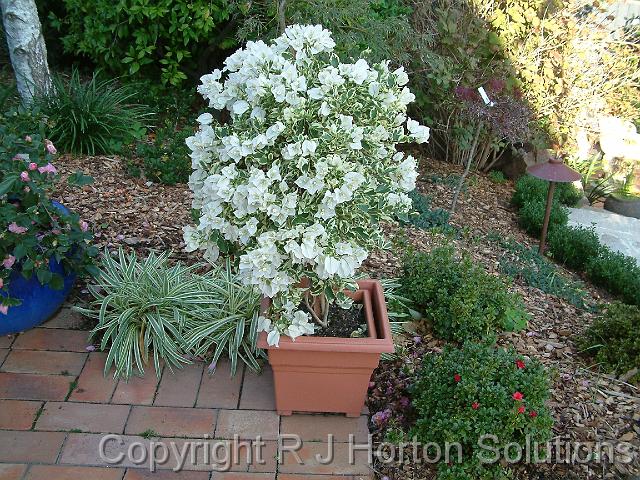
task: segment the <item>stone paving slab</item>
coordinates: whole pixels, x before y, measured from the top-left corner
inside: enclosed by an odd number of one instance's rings
[[[0,480],[51,480],[81,478],[96,480],[367,480],[372,478],[365,452],[356,453],[356,464],[347,462],[349,434],[353,434],[357,443],[366,443],[368,431],[366,409],[360,418],[349,419],[341,415],[296,414],[281,418],[275,411],[272,371],[267,366],[260,375],[241,366],[232,378],[228,360],[221,359],[212,375],[201,361],[172,371],[163,365],[159,381],[153,368],[148,368],[144,377],[134,377],[127,382],[104,375],[105,352],[87,352],[88,332],[79,329],[87,324],[69,309],[65,309],[43,326],[16,336],[0,337]],[[156,472],[150,472],[147,463],[128,458],[114,465],[99,456],[99,446],[107,434],[117,435],[104,450],[108,457],[131,449],[140,456],[142,449],[167,449],[167,458]],[[298,453],[301,463],[288,451],[278,458],[278,437],[285,434],[300,434],[302,445]],[[318,460],[328,452],[327,434],[334,434],[335,460],[327,465]],[[195,447],[194,457],[186,459],[183,470],[177,473],[172,471],[181,453]],[[254,440],[257,435],[264,442],[259,449],[263,462],[257,462]],[[214,449],[205,454],[204,445]]]
[[[640,262],[640,219],[624,216],[600,209],[587,207],[583,208],[569,208],[569,225],[575,226],[576,225],[588,227],[594,226],[597,235],[602,243],[608,246],[613,250],[635,258]]]

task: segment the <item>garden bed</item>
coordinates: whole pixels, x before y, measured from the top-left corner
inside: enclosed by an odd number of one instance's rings
[[[531,317],[527,330],[517,333],[505,333],[499,336],[499,345],[513,345],[522,356],[539,359],[552,373],[551,401],[549,405],[554,421],[554,435],[562,439],[583,442],[628,441],[639,447],[640,404],[637,387],[598,372],[596,368],[590,368],[578,354],[575,337],[593,321],[594,315],[588,308],[578,308],[567,300],[531,287],[516,277],[515,288],[522,296]],[[190,191],[186,185],[165,186],[127,177],[124,161],[117,156],[103,157],[65,156],[57,162],[64,175],[81,168],[96,179],[94,184],[84,187],[83,191],[60,191],[63,202],[88,221],[96,232],[96,245],[110,249],[123,245],[145,255],[149,249],[173,249],[175,258],[193,262],[196,256],[184,254],[181,227],[189,222]],[[491,273],[499,273],[501,260],[510,253],[494,239],[512,236],[523,245],[533,246],[536,242],[518,229],[516,213],[508,204],[514,186],[492,182],[486,175],[475,175],[468,182],[467,192],[462,196],[456,213],[450,221],[457,231],[450,235],[457,250],[467,252]],[[431,196],[434,207],[449,208],[455,177],[461,170],[448,164],[423,159],[417,190]],[[519,478],[612,478],[638,472],[638,466],[617,466],[618,470],[606,464],[593,463],[588,465],[547,465],[519,472]],[[389,238],[407,242],[420,251],[429,251],[441,242],[445,235],[408,227],[404,230],[396,225],[385,225]],[[363,267],[372,277],[387,277],[399,274],[401,259],[393,251],[373,252]],[[380,466],[380,472],[392,478],[432,478],[432,470],[418,465],[409,465],[401,469]],[[396,415],[402,407],[401,398],[377,394],[375,389],[368,403],[372,414],[390,407]],[[419,356],[440,350],[444,344],[426,332],[421,336],[419,345],[410,344],[409,353],[416,351]],[[378,388],[391,379],[398,381],[399,362],[385,362],[376,372],[373,379]],[[584,284],[587,306],[610,298],[589,284]],[[579,280],[576,276],[557,267],[570,282]],[[382,430],[374,430],[376,441],[382,440]]]

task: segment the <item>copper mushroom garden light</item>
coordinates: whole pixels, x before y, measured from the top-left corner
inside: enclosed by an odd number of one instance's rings
[[[535,177],[549,181],[547,200],[542,230],[539,247],[539,253],[543,255],[547,233],[556,182],[567,183],[579,180],[581,176],[580,174],[563,163],[562,158],[554,157],[547,162],[531,166],[527,168],[527,172]]]

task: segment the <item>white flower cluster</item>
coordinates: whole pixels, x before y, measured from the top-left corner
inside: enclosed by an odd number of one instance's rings
[[[302,278],[309,279],[314,293],[334,292],[338,298],[345,286],[353,284],[353,277],[371,248],[383,243],[378,223],[408,210],[411,204],[406,194],[415,187],[417,160],[395,150],[398,143],[427,142],[430,130],[406,116],[407,105],[415,99],[407,87],[408,77],[402,67],[392,72],[387,61],[371,66],[363,58],[353,63],[341,63],[332,51],[335,45],[330,32],[320,26],[292,25],[272,43],[251,42],[227,58],[223,71],[218,70],[202,77],[198,90],[215,110],[228,110],[231,121],[221,126],[209,112],[198,117],[199,131],[187,140],[193,164],[190,186],[194,193],[193,207],[200,213],[197,225],[183,229],[188,251],[202,250],[206,258],[214,261],[221,249],[238,254],[240,271],[245,281],[273,300],[274,312],[262,325],[274,345],[282,334],[294,337],[314,332],[307,313],[294,310],[292,299],[301,299],[301,289],[297,287]]]

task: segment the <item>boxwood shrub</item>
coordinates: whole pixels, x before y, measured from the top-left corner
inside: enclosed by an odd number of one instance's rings
[[[404,271],[401,281],[404,296],[413,301],[416,307],[432,325],[436,334],[443,339],[459,341],[490,338],[501,330],[519,330],[525,327],[528,320],[528,316],[520,296],[509,291],[507,281],[502,277],[489,274],[480,266],[473,263],[469,257],[456,258],[453,246],[436,247],[432,252],[409,255],[405,260]]]
[[[548,247],[554,259],[572,269],[583,271],[587,262],[591,259],[597,256],[601,249],[601,245],[597,235],[593,228],[579,227],[562,227],[556,228],[550,232],[548,240]]]
[[[517,180],[515,187],[515,191],[512,198],[513,205],[520,208],[529,203],[542,201],[545,204],[548,191],[549,182],[543,180],[530,175],[526,175]],[[571,207],[575,206],[582,197],[582,193],[571,183],[557,183],[554,197],[560,204]]]
[[[514,442],[524,447],[528,436],[533,452],[539,442],[540,458],[544,458],[542,444],[550,440],[552,433],[552,418],[545,403],[549,397],[550,380],[544,368],[539,361],[526,359],[512,350],[495,349],[485,345],[467,343],[461,348],[446,347],[441,354],[426,356],[411,388],[412,404],[418,412],[418,419],[411,433],[424,445],[432,441],[445,451],[445,443],[460,443],[462,450],[462,461],[458,458],[456,448],[451,449],[452,456],[438,465],[438,479],[472,480],[483,479],[492,480],[504,478],[507,472],[498,462],[490,462],[497,456],[494,452],[480,447],[480,442],[503,453],[506,445]],[[483,459],[489,463],[483,464]]]
[[[518,221],[520,226],[531,235],[538,236],[541,234],[546,206],[545,201],[540,201],[536,200],[524,204],[520,209],[518,213]],[[566,208],[561,205],[558,201],[553,201],[550,217],[548,231],[551,232],[557,228],[565,226],[568,221],[568,212]]]
[[[579,340],[579,346],[585,354],[593,357],[596,362],[602,366],[605,371],[619,375],[623,374],[634,368],[640,368],[640,307],[616,302],[607,306],[605,311],[593,322]],[[636,375],[636,379],[640,379],[640,375]]]
[[[612,250],[605,246],[601,246],[599,254],[588,261],[585,266],[587,275],[592,282],[606,289],[611,293],[620,296],[626,304],[640,305],[640,267],[634,258]]]

